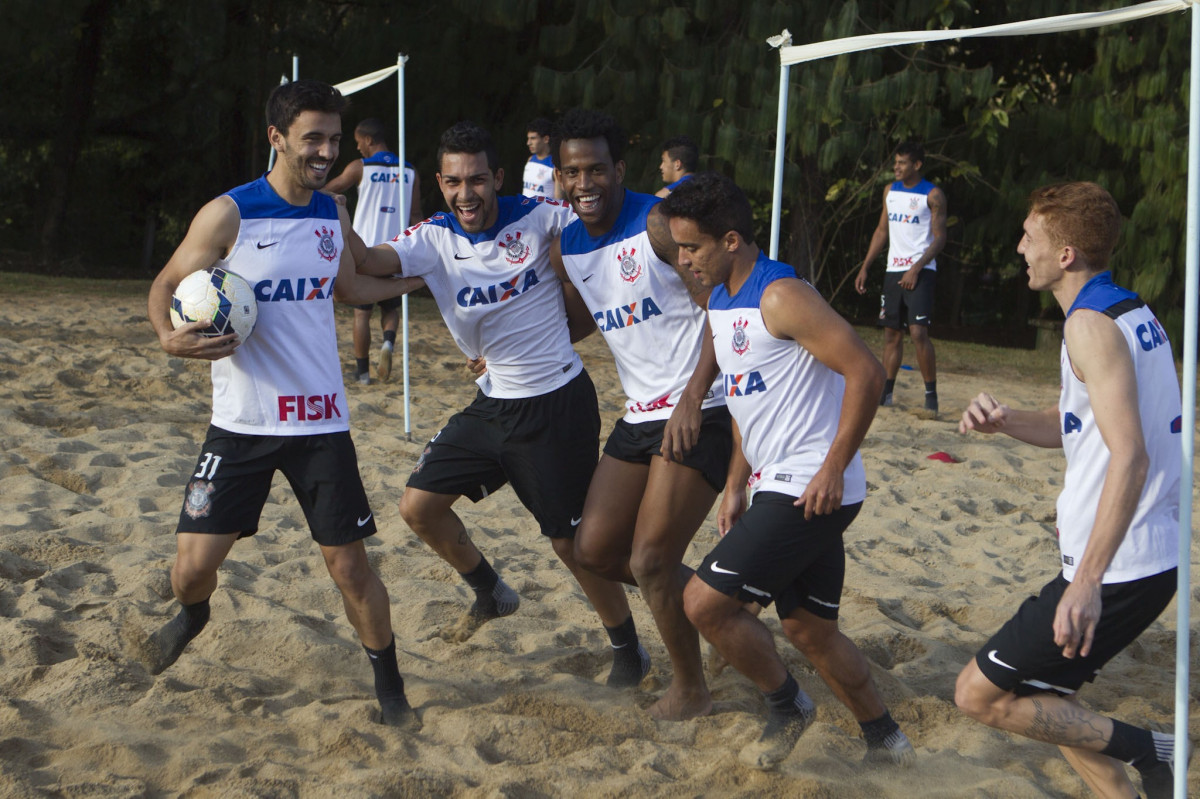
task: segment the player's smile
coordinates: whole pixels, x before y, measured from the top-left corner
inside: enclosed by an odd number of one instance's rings
[[[557,171],[565,194],[574,210],[592,236],[610,229],[620,213],[624,195],[622,184],[625,168],[624,161],[614,163],[605,138],[589,139],[569,139],[561,142],[559,154],[560,167]]]
[[[494,175],[488,167],[486,153],[445,153],[442,157],[441,169],[436,176],[447,206],[455,215],[459,223],[466,232],[475,233],[485,230],[496,222],[499,213],[497,195],[503,176],[503,170],[498,169]]]

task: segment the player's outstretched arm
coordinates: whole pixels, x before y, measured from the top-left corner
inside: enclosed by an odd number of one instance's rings
[[[783,279],[774,282],[764,291],[761,304],[762,314],[769,332],[776,337],[793,339],[823,364],[844,377],[845,386],[838,428],[824,462],[796,504],[804,505],[806,518],[831,512],[841,507],[844,472],[858,450],[873,420],[884,383],[883,367],[848,323],[822,299],[813,287],[798,279]]]
[[[327,193],[340,195],[360,184],[363,173],[363,160],[354,158],[339,175],[328,181],[324,188]]]
[[[646,223],[647,232],[652,248],[659,259],[671,265],[684,284],[693,300],[702,309],[707,310],[708,301],[712,288],[702,285],[688,269],[681,268],[678,263],[678,246],[671,235],[668,222],[657,205],[648,212]]]
[[[1060,448],[1062,444],[1058,418],[1058,408],[1054,406],[1042,411],[1031,411],[1015,410],[1000,402],[990,394],[983,392],[973,399],[965,410],[959,424],[959,432],[964,434],[971,431],[990,434],[1000,432],[1027,443],[1048,448]]]
[[[232,353],[238,343],[236,334],[208,338],[198,332],[210,326],[210,322],[192,322],[174,330],[170,318],[171,298],[180,282],[191,273],[210,267],[227,255],[236,240],[240,225],[240,216],[233,200],[225,195],[210,201],[197,213],[184,239],[152,283],[148,299],[148,316],[163,349],[173,356],[216,360]]]
[[[861,265],[854,283],[856,291],[860,294],[866,294],[866,281],[869,264],[882,252],[888,241],[889,232],[886,199],[890,190],[890,185],[883,191],[883,206],[877,227],[873,233],[867,253]]]
[[[1058,605],[1053,626],[1056,644],[1063,647],[1063,655],[1068,658],[1089,653],[1101,610],[1100,592],[1103,576],[1125,536],[1134,515],[1150,467],[1139,410],[1137,379],[1132,357],[1125,339],[1113,321],[1097,311],[1078,310],[1072,314],[1063,331],[1076,375],[1086,383],[1095,422],[1110,456],[1092,530],[1074,576]]]
[[[400,259],[393,249],[385,243],[368,249],[352,229],[346,209],[339,205],[338,212],[345,245],[340,257],[338,275],[334,285],[334,298],[339,302],[354,304],[366,304],[406,294],[425,285],[422,278],[400,276]],[[373,265],[380,271],[367,273],[363,268],[364,263],[369,266]],[[383,278],[375,275],[390,275]],[[384,270],[393,267],[390,272]]]

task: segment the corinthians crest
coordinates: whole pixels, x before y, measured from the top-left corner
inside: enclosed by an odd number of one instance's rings
[[[633,283],[642,275],[642,266],[634,257],[636,253],[636,248],[632,248],[627,251],[623,248],[617,256],[620,266],[620,278],[626,282]]]
[[[740,318],[733,324],[734,330],[732,341],[732,348],[735,353],[739,355],[743,355],[750,349],[750,343],[745,329],[749,323],[745,320]]]
[[[215,489],[211,482],[203,480],[195,480],[188,484],[184,509],[188,516],[195,520],[208,516],[212,507],[211,495]]]
[[[520,265],[527,259],[531,252],[531,248],[521,240],[522,233],[519,231],[514,234],[505,234],[505,241],[498,241],[497,244],[505,249],[505,257],[508,262],[515,265]]]
[[[319,229],[313,232],[319,238],[318,249],[318,254],[327,261],[332,261],[338,256],[338,251],[333,238],[333,232],[323,226]]]

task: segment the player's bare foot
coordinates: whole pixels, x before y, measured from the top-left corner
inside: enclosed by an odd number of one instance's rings
[[[696,690],[683,690],[672,683],[665,694],[646,710],[653,719],[667,721],[682,721],[707,715],[712,712],[713,704],[711,695],[706,689]]]

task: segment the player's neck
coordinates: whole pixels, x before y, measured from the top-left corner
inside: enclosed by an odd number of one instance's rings
[[[731,272],[725,282],[726,290],[731,297],[737,294],[750,276],[758,259],[760,251],[757,245],[743,243],[734,256]]]
[[[304,187],[292,179],[288,173],[286,167],[277,162],[275,166],[267,176],[267,180],[269,184],[279,197],[289,204],[296,206],[307,206],[312,200],[313,190]]]
[[[915,187],[923,181],[923,177],[919,172],[913,176],[903,181],[902,180],[902,185],[906,188],[910,189]]]
[[[618,185],[614,194],[614,200],[606,216],[594,225],[588,225],[585,221],[585,228],[590,236],[595,237],[603,235],[610,231],[616,223],[620,216],[625,198],[626,192],[623,185]]]

